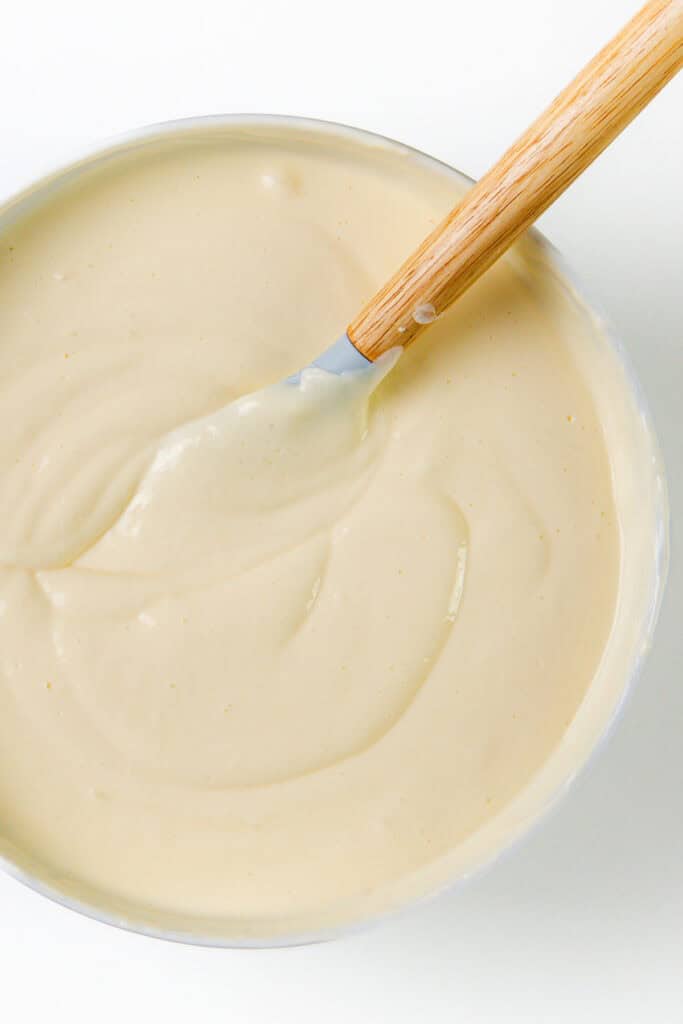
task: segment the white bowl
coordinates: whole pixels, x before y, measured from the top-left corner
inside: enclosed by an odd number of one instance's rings
[[[629,430],[628,442],[613,471],[617,502],[629,488],[638,487],[641,511],[630,525],[628,538],[622,538],[622,570],[615,624],[602,666],[562,741],[530,782],[502,811],[462,844],[457,853],[440,871],[429,868],[397,897],[394,911],[461,882],[491,863],[542,819],[594,755],[612,727],[638,675],[651,642],[666,577],[668,558],[668,509],[665,479],[659,450],[643,394],[623,348],[586,298],[586,291],[549,243],[534,229],[527,244],[542,248],[564,289],[572,295],[578,315],[589,317],[596,324],[595,336],[605,340],[603,356],[620,380],[619,408],[607,412],[624,418]],[[53,171],[0,205],[0,232],[85,170],[168,137],[186,138],[211,129],[237,130],[244,125],[296,132],[313,136],[342,136],[360,147],[389,149],[469,187],[471,179],[427,155],[384,137],[338,124],[297,118],[254,115],[218,115],[164,123],[137,129],[84,153],[67,165]],[[342,926],[322,932],[241,940],[221,934],[219,922],[204,930],[199,919],[196,927],[174,926],[173,915],[156,915],[154,922],[126,911],[120,917],[92,903],[72,899],[43,880],[39,873],[6,858],[0,858],[0,866],[15,878],[58,903],[106,923],[164,939],[213,946],[279,946],[326,940],[386,915],[370,908]],[[596,685],[601,672],[607,681],[602,688]]]

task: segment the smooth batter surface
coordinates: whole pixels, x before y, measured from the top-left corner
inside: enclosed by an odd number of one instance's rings
[[[185,929],[241,936],[308,930],[390,904],[405,881],[448,856],[501,812],[539,770],[564,735],[595,676],[615,618],[621,551],[608,447],[593,393],[589,331],[533,246],[502,261],[378,383],[387,366],[356,380],[310,372],[300,387],[270,386],[317,355],[458,196],[454,180],[403,155],[294,133],[244,129],[152,146],[85,173],[0,235],[0,827],[5,855],[41,874],[52,887],[139,921],[186,922]]]

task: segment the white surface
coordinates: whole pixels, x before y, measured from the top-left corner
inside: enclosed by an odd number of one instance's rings
[[[229,952],[174,946],[116,931],[69,913],[0,875],[0,1016],[10,1024],[39,1020],[107,1023],[124,1020],[271,1022],[425,1021],[680,1022],[683,1010],[683,565],[676,549],[683,505],[683,334],[681,312],[683,209],[680,197],[683,163],[681,75],[542,221],[542,227],[586,281],[628,345],[654,412],[669,472],[674,550],[670,579],[653,653],[614,738],[550,821],[495,869],[464,888],[367,933],[324,946],[279,951]],[[146,122],[217,111],[272,111],[340,120],[395,136],[478,175],[637,7],[635,0],[441,2],[422,0],[415,7],[387,0],[348,0],[343,4],[270,0],[119,1],[114,3],[28,0],[3,8],[0,35],[0,87],[3,139],[0,149],[0,195],[92,140]]]

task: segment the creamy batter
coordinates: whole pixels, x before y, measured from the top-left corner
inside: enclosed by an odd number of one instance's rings
[[[407,352],[353,378],[308,371],[299,386],[276,383],[317,355],[456,199],[460,185],[449,175],[397,151],[314,133],[264,127],[205,131],[118,155],[63,184],[31,211],[16,213],[0,237],[0,825],[3,853],[56,890],[140,924],[236,938],[308,931],[390,906],[494,852],[515,828],[508,811],[565,740],[614,637],[622,559],[615,451],[624,435],[605,412],[625,390],[592,324],[554,274],[538,242],[519,245]],[[615,691],[604,683],[603,704],[611,708]]]

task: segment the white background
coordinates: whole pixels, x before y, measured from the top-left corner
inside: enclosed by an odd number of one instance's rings
[[[0,876],[0,1019],[10,1024],[36,1020],[90,1022],[154,1019],[203,1022],[498,1021],[681,1022],[683,1017],[683,570],[676,546],[683,505],[682,148],[683,76],[667,88],[543,220],[543,228],[584,278],[626,342],[652,405],[669,471],[674,537],[673,566],[653,654],[614,737],[551,820],[497,867],[465,888],[364,934],[316,947],[258,952],[193,949],[138,937],[80,918]],[[229,111],[284,112],[340,120],[395,136],[478,176],[636,8],[635,0],[448,0],[349,0],[337,5],[318,0],[184,0],[16,1],[2,6],[0,30],[0,195],[93,140],[148,122],[202,113]]]

